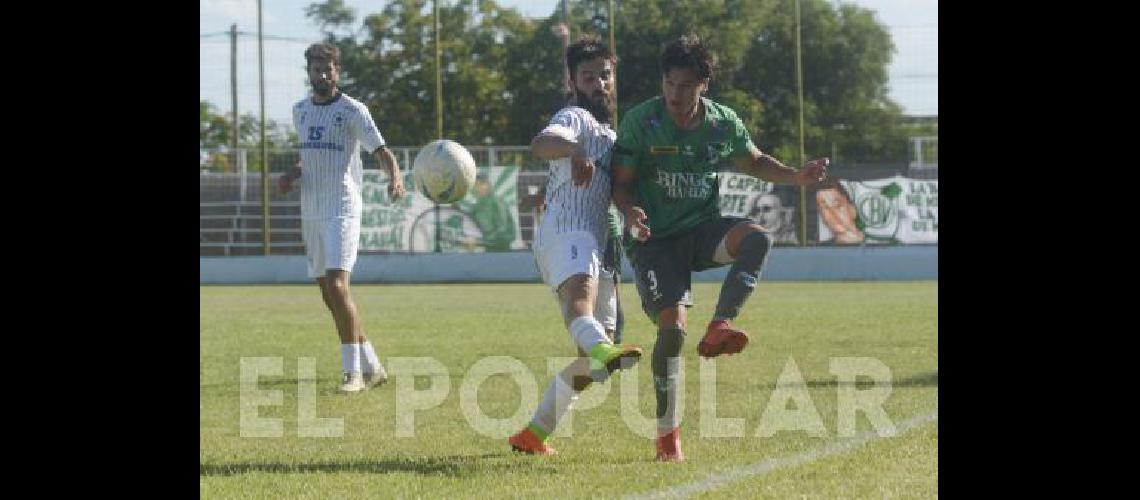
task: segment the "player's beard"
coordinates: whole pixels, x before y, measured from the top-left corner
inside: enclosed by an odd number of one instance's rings
[[[330,81],[327,82],[319,80],[310,80],[314,95],[324,99],[332,97],[336,84]]]
[[[575,88],[576,96],[576,105],[585,109],[591,113],[599,122],[604,123],[612,124],[615,113],[616,107],[613,94],[603,94],[599,92],[595,93],[596,98],[591,98],[585,93]]]

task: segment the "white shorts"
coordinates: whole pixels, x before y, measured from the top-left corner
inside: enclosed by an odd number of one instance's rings
[[[585,274],[595,278],[598,283],[598,287],[593,316],[608,330],[616,330],[617,310],[616,290],[613,281],[613,274],[603,271],[601,263],[603,249],[599,247],[593,234],[583,231],[557,234],[552,233],[548,236],[540,232],[534,246],[535,261],[543,280],[555,294],[557,300],[557,289],[570,277],[579,274]]]
[[[578,274],[586,274],[597,278],[601,269],[602,250],[591,233],[583,231],[560,233],[562,234],[540,232],[534,246],[534,257],[543,280],[554,292],[571,276]]]
[[[324,219],[302,219],[302,236],[306,251],[308,276],[312,278],[325,277],[327,270],[336,269],[352,272],[356,260],[361,230],[361,220],[356,216]]]

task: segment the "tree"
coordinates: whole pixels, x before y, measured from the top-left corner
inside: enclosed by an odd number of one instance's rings
[[[795,67],[795,9],[790,0],[622,0],[616,13],[617,84],[620,116],[636,104],[661,93],[660,52],[665,43],[689,32],[699,35],[718,56],[720,71],[710,86],[709,97],[735,109],[759,147],[792,164],[798,159],[798,104]],[[442,40],[444,111],[443,135],[465,144],[526,144],[567,98],[562,93],[563,47],[550,28],[562,18],[558,8],[545,21],[531,21],[491,0],[440,0]],[[868,9],[817,0],[801,1],[805,145],[807,156],[828,156],[834,143],[846,158],[885,161],[905,160],[907,146],[899,106],[888,98],[887,70],[894,48],[889,34]],[[366,103],[391,144],[419,145],[435,139],[435,53],[430,2],[423,0],[393,0],[381,12],[365,16],[357,36],[337,36],[333,30],[350,27],[354,18],[339,0],[310,5],[306,12],[342,51],[342,89]],[[591,32],[609,40],[607,0],[571,1],[570,24],[574,39]]]
[[[906,143],[898,128],[902,118],[901,108],[888,97],[888,68],[894,47],[887,30],[874,20],[872,11],[852,5],[842,5],[837,9],[824,0],[803,0],[801,4],[802,39],[801,45],[804,91],[805,152],[808,158],[829,155],[833,141],[846,157],[882,161],[896,161],[905,157]],[[798,158],[798,102],[795,67],[795,4],[787,1],[759,0],[754,3],[769,5],[763,25],[756,33],[736,79],[737,88],[764,103],[765,114],[758,132],[758,146],[788,160]]]
[[[305,16],[319,20],[320,28],[323,31],[327,31],[329,26],[344,26],[352,24],[355,19],[355,13],[354,9],[344,4],[343,0],[329,0],[322,4],[313,4],[305,8]]]
[[[233,124],[229,114],[220,114],[211,102],[200,100],[200,149],[208,153],[215,152],[209,163],[213,169],[223,171],[232,171],[234,161],[219,153],[227,151],[231,144],[232,138]],[[250,168],[255,170],[260,169],[260,119],[252,114],[245,114],[240,117],[238,140],[238,147],[250,151]],[[295,148],[298,144],[297,134],[273,120],[266,120],[266,140],[269,151]],[[274,170],[279,168],[275,163]]]
[[[748,46],[750,32],[760,20],[763,12],[746,6],[746,0],[710,0],[706,1],[684,0],[623,0],[617,14],[616,50],[618,55],[618,87],[622,111],[661,93],[660,55],[664,45],[682,35],[696,34],[716,53],[721,70],[710,86],[711,94],[732,90],[735,73]],[[606,0],[592,0],[584,3],[594,4],[604,12]]]
[[[202,100],[200,103],[200,149],[215,149],[220,145],[229,143],[232,132],[232,128],[229,121],[223,116],[218,114],[212,104],[207,101]]]
[[[524,19],[515,9],[504,9],[491,0],[461,0],[440,6],[444,136],[470,146],[490,142],[518,144],[524,140],[510,110],[519,105],[517,89],[522,88],[508,78],[510,56],[523,50],[534,30],[534,22]],[[363,21],[362,40],[326,32],[326,39],[340,48],[342,55],[342,90],[365,103],[376,118],[387,140],[393,144],[423,144],[436,138],[435,89],[435,45],[431,4],[423,0],[394,0],[380,12],[366,16]],[[344,16],[328,18],[331,1],[309,7],[307,12],[314,21],[326,27],[346,24]]]

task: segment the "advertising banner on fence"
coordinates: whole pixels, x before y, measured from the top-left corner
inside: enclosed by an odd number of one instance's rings
[[[459,203],[439,206],[438,221],[439,244],[441,252],[495,252],[526,248],[519,229],[517,183],[518,167],[479,167],[476,183]],[[388,177],[377,170],[365,170],[364,174],[361,240],[360,250],[402,253],[409,252],[420,253],[436,251],[437,217],[433,202],[415,190],[409,167],[403,179],[408,195],[395,203],[389,199],[387,189]]]
[[[839,181],[817,191],[816,201],[819,212],[820,241],[841,244],[936,244],[938,240],[938,181],[914,179],[897,176],[891,178],[867,181]]]
[[[799,188],[795,186],[778,185],[743,174],[723,172],[719,173],[721,215],[726,216],[750,217],[762,226],[770,230],[776,243],[798,244],[797,227],[796,197]]]

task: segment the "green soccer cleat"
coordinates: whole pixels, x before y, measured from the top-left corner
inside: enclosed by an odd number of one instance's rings
[[[596,382],[605,382],[613,371],[630,367],[639,360],[642,355],[641,347],[629,345],[615,345],[602,342],[595,345],[591,348],[589,353],[591,378]]]

